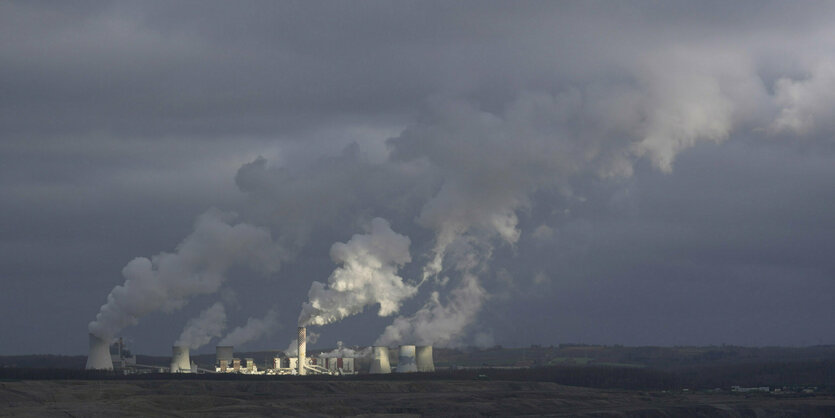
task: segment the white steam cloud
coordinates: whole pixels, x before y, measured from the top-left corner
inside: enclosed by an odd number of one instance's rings
[[[330,252],[333,262],[343,265],[333,271],[326,284],[314,281],[308,293],[309,301],[304,303],[298,322],[301,326],[329,324],[359,313],[367,306],[379,304],[378,316],[388,316],[398,312],[403,301],[415,295],[417,291],[416,287],[406,284],[397,272],[400,267],[411,261],[409,250],[410,239],[393,231],[387,221],[381,218],[376,218],[371,221],[370,233],[366,234],[356,234],[346,243],[334,243]]]
[[[832,137],[835,103],[835,73],[829,40],[802,58],[805,45],[817,44],[831,32],[830,23],[780,34],[774,39],[750,35],[744,25],[714,36],[668,39],[643,35],[644,24],[626,27],[612,16],[602,21],[622,31],[619,43],[588,36],[580,57],[552,47],[551,38],[578,29],[559,20],[523,32],[534,37],[539,30],[546,36],[528,46],[548,45],[537,53],[536,68],[514,65],[510,84],[495,92],[476,78],[468,88],[425,92],[430,99],[416,121],[387,142],[389,157],[379,162],[364,161],[356,143],[342,154],[301,168],[272,167],[261,157],[239,168],[235,183],[247,195],[249,220],[281,232],[280,241],[296,252],[317,232],[333,233],[336,225],[352,227],[371,210],[400,226],[412,221],[434,234],[434,242],[414,245],[428,252],[414,258],[425,262],[421,276],[408,283],[398,274],[411,259],[409,237],[394,232],[386,219],[374,218],[369,233],[355,235],[347,242],[333,244],[329,255],[338,266],[325,283],[313,282],[298,319],[299,325],[323,325],[338,321],[379,303],[380,316],[396,315],[405,300],[416,296],[420,286],[435,286],[424,306],[413,314],[396,317],[376,342],[385,345],[403,343],[454,345],[462,343],[489,297],[489,267],[493,245],[515,246],[523,238],[518,215],[532,208],[538,192],[571,196],[591,180],[629,177],[637,160],[644,158],[663,173],[673,169],[678,154],[699,144],[725,141],[736,134],[761,133]],[[125,283],[113,289],[89,330],[104,339],[152,312],[178,310],[191,296],[216,292],[230,266],[241,265],[274,272],[282,258],[268,231],[248,224],[232,225],[230,216],[213,211],[199,217],[194,232],[179,245],[176,252],[132,260],[123,270]],[[268,321],[253,319],[226,338],[238,344],[269,330]],[[554,236],[552,225],[541,224],[534,236],[544,242]],[[795,68],[791,71],[767,63],[792,61]],[[570,13],[554,13],[554,18],[574,20]],[[592,18],[589,28],[576,33],[597,31]],[[452,97],[437,96],[438,91],[449,91]],[[505,70],[505,56],[495,66]],[[315,333],[308,332],[309,343],[315,341]]]
[[[212,338],[221,336],[226,327],[227,319],[225,309],[222,303],[218,302],[201,312],[199,316],[188,321],[185,328],[174,345],[177,346],[188,346],[191,350],[195,350],[207,344]]]
[[[278,315],[276,311],[271,309],[267,313],[263,318],[249,318],[245,325],[237,327],[224,337],[218,344],[224,346],[240,346],[268,335],[272,334],[278,327]]]
[[[835,103],[835,60],[826,60],[813,66],[810,72],[812,76],[803,80],[796,80],[789,78],[780,78],[775,85],[775,100],[780,109],[779,113],[769,128],[774,132],[788,132],[803,135],[809,135],[822,128],[830,132],[835,127],[831,113]]]
[[[439,192],[423,206],[417,223],[435,231],[435,244],[423,274],[423,281],[442,273],[450,247],[462,243],[457,263],[457,284],[445,304],[438,293],[433,293],[426,305],[412,316],[397,318],[376,342],[385,345],[400,342],[446,345],[457,344],[487,299],[487,293],[475,271],[485,271],[495,239],[512,246],[520,239],[517,211],[530,207],[532,194],[541,190],[559,190],[570,196],[573,182],[578,178],[593,176],[602,178],[630,176],[635,158],[646,156],[662,171],[670,171],[677,154],[701,141],[721,141],[727,139],[734,124],[734,104],[727,90],[728,78],[721,72],[688,70],[688,60],[669,57],[681,70],[669,73],[657,68],[639,70],[637,85],[575,89],[555,94],[536,92],[521,93],[500,112],[489,112],[479,109],[477,104],[454,100],[434,103],[419,124],[411,126],[389,142],[394,160],[403,162],[428,161],[433,170],[443,173],[444,182]]]
[[[263,272],[273,272],[279,268],[281,257],[280,248],[273,243],[268,230],[244,223],[230,224],[236,216],[211,209],[197,218],[193,232],[179,245],[174,253],[161,253],[151,258],[138,257],[127,264],[122,271],[125,281],[111,291],[96,317],[89,325],[89,332],[103,338],[108,338],[128,326],[135,325],[143,315],[158,311],[171,312],[184,306],[195,295],[215,293],[223,283],[228,269],[236,265],[244,265]]]
[[[451,291],[449,299],[445,306],[441,301],[439,292],[432,292],[429,299],[424,306],[412,315],[405,317],[398,317],[388,326],[377,340],[374,345],[390,346],[400,344],[434,345],[443,347],[460,345],[468,327],[475,319],[488,296],[476,277],[465,273],[459,286]]]

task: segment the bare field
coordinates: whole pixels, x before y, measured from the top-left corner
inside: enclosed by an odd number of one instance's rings
[[[806,398],[783,398],[721,394],[648,392],[578,388],[542,382],[478,381],[297,381],[259,382],[236,381],[34,381],[0,382],[0,416],[77,417],[148,416],[497,416],[802,416],[835,416],[835,397],[822,395]]]

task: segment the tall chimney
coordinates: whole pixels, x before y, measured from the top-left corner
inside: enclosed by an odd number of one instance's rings
[[[90,333],[89,336],[89,351],[86,365],[86,369],[113,370],[113,365],[111,357],[109,344],[107,340]]]
[[[306,375],[304,367],[306,362],[306,327],[298,327],[298,375]]]

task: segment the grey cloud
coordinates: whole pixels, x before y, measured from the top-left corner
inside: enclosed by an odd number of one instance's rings
[[[610,342],[712,342],[735,335],[730,326],[676,331],[674,319],[694,325],[675,305],[701,312],[716,326],[720,318],[698,308],[716,297],[724,317],[742,318],[734,327],[750,327],[765,304],[780,304],[787,318],[832,314],[814,296],[828,288],[833,265],[823,253],[832,224],[832,85],[833,6],[822,3],[703,2],[635,3],[436,2],[362,3],[91,2],[65,5],[33,2],[3,2],[0,9],[0,182],[5,194],[0,207],[0,274],[10,282],[0,302],[14,310],[15,300],[46,284],[73,295],[84,310],[50,292],[36,297],[65,314],[28,312],[46,330],[55,316],[83,325],[119,278],[119,269],[134,257],[168,251],[187,234],[194,216],[212,205],[239,212],[242,220],[265,229],[286,249],[283,270],[262,281],[232,268],[226,286],[247,302],[229,316],[258,316],[274,304],[283,316],[294,318],[311,282],[326,279],[332,267],[326,256],[332,243],[345,242],[374,217],[383,217],[412,242],[412,260],[399,273],[408,280],[431,276],[395,322],[416,332],[406,319],[451,310],[452,292],[473,283],[491,297],[472,305],[455,343],[494,340],[498,343],[559,342],[562,338]],[[323,344],[359,334],[370,342],[390,323],[362,314],[323,331]],[[178,331],[151,314],[133,329],[143,350],[169,346]],[[523,336],[496,316],[498,308],[519,321],[534,313],[559,317],[548,336]],[[33,350],[48,339],[7,323],[0,332],[19,336],[0,346],[0,352]],[[807,339],[827,326],[784,320],[782,344]],[[770,341],[762,329],[734,330],[742,342]],[[83,351],[83,330],[56,350]],[[787,280],[798,282],[797,293],[780,302],[778,289],[790,289]],[[177,314],[181,324],[198,313],[188,306]],[[265,344],[283,344],[289,335],[276,335]],[[656,327],[635,327],[653,316]],[[737,295],[738,307],[721,295]]]
[[[154,312],[169,312],[182,308],[195,295],[216,293],[226,278],[227,271],[236,264],[243,264],[255,270],[271,273],[278,269],[282,258],[281,248],[274,245],[268,231],[243,223],[232,224],[235,216],[212,209],[197,218],[193,232],[178,245],[175,253],[161,253],[150,258],[140,257],[134,258],[123,268],[124,284],[114,287],[95,319],[89,325],[90,333],[106,338],[111,338],[128,326],[137,324],[142,317]]]
[[[230,345],[240,347],[265,336],[270,335],[275,332],[279,325],[278,320],[278,314],[275,310],[271,309],[261,318],[257,318],[253,317],[249,318],[245,324],[235,328],[222,339],[218,343],[218,345]]]

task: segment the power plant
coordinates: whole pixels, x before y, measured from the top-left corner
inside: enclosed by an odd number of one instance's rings
[[[343,349],[341,341],[335,350],[328,352],[315,351],[311,356],[307,350],[307,333],[305,327],[298,327],[297,356],[277,355],[259,367],[253,357],[236,358],[233,345],[215,346],[215,366],[208,369],[200,368],[191,359],[190,347],[182,345],[172,346],[170,363],[167,369],[161,366],[136,364],[136,358],[124,346],[121,337],[112,344],[107,340],[89,333],[89,352],[86,366],[87,370],[106,370],[126,374],[155,372],[186,373],[228,373],[258,375],[349,375],[361,373],[380,374],[420,372],[435,372],[432,346],[401,345],[397,350],[397,365],[393,370],[390,360],[390,348],[385,346],[376,346],[361,350]]]

